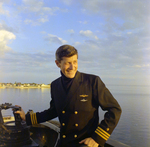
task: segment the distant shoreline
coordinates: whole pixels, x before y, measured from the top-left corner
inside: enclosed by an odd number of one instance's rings
[[[28,89],[39,88],[37,89],[46,88],[50,88],[50,86],[37,87],[34,87],[30,86],[32,87],[0,87],[0,89],[15,88],[20,89]]]

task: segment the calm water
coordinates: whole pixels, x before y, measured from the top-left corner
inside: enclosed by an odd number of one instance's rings
[[[117,86],[109,85],[108,87],[111,92],[117,100],[121,106],[123,111],[121,118],[118,125],[114,131],[111,136],[111,138],[122,142],[123,143],[130,145],[132,147],[150,147],[150,86],[123,86],[119,85]],[[0,89],[0,104],[7,102],[14,104],[12,105],[18,104],[16,105],[21,105],[25,112],[31,109],[35,111],[41,111],[49,107],[50,97],[50,90],[48,89]],[[11,110],[7,110],[2,110],[3,115],[12,114]],[[100,119],[104,113],[104,112],[100,111]]]

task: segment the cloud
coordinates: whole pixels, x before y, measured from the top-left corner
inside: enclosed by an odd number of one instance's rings
[[[7,52],[11,50],[11,48],[7,46],[10,42],[12,40],[16,39],[16,36],[11,32],[4,30],[0,30],[0,54],[1,56],[5,54]]]
[[[4,9],[3,6],[4,1],[2,0],[0,2],[0,14],[3,15],[9,16],[9,11]]]
[[[110,35],[110,33],[107,37],[107,39],[103,38],[96,40],[87,38],[83,43],[75,44],[77,49],[79,49],[79,59],[82,63],[83,70],[84,69],[95,68],[96,70],[96,67],[99,72],[98,68],[102,68],[105,71],[109,70],[107,69],[114,70],[121,70],[123,67],[127,71],[129,67],[136,67],[136,65],[143,67],[148,69],[148,66],[150,62],[150,49],[148,46],[148,44],[143,46],[143,44],[141,46],[137,44],[140,42],[141,38],[143,43],[146,44],[147,40],[145,42],[143,37],[142,39],[141,36],[136,34],[128,37],[126,36],[115,34]],[[87,36],[92,36],[92,31],[88,33],[87,32],[89,31],[83,31],[82,33]],[[87,67],[86,65],[86,61],[91,62],[87,64]],[[146,49],[143,47],[147,46],[148,48]],[[89,60],[90,57],[90,61]]]
[[[42,70],[44,71],[44,67],[48,71],[49,63],[48,57],[45,55],[48,54],[51,58],[50,53],[19,53],[12,51],[9,45],[14,39],[16,41],[13,45],[16,50],[21,50],[25,52],[30,48],[30,49],[46,51],[50,47],[41,38],[43,35],[44,40],[51,44],[51,48],[54,52],[52,48],[67,43],[72,44],[79,50],[79,60],[81,64],[79,66],[81,71],[90,72],[101,73],[105,76],[110,77],[127,77],[126,75],[133,77],[132,75],[143,73],[149,75],[150,51],[150,42],[149,44],[150,36],[150,16],[149,1],[133,0],[119,0],[115,1],[107,0],[94,0],[90,1],[84,0],[61,0],[61,3],[46,2],[45,0],[28,0],[8,2],[8,0],[0,0],[0,13],[2,20],[0,24],[0,40],[0,55],[5,55],[4,58],[0,59],[0,65],[7,68],[8,72],[10,67],[12,71],[18,70],[34,72],[31,70],[34,66],[35,71]],[[64,16],[68,21],[62,24],[57,22],[65,19]],[[68,9],[70,13],[64,15],[58,12],[67,12]],[[25,35],[26,39],[17,36],[17,40],[15,35],[20,36]],[[10,13],[12,17],[4,17],[9,15]],[[36,26],[38,27],[30,27],[26,25]],[[47,30],[52,33],[48,34],[47,35]],[[66,37],[61,38],[62,34]],[[5,22],[10,25],[8,27]],[[63,4],[69,5],[67,7]],[[41,32],[42,36],[38,34]],[[8,5],[5,5],[7,1]],[[25,22],[26,26],[23,26]],[[44,25],[42,26],[38,26],[36,25]],[[18,48],[20,45],[22,48]]]
[[[56,36],[56,35],[49,34],[44,38],[46,42],[47,41],[50,43],[62,44],[66,44],[67,42],[67,41],[62,39],[62,38]]]
[[[3,21],[4,22],[0,23],[0,30],[5,30],[9,32],[13,32],[11,33],[16,32],[16,30],[13,30],[15,29],[11,27],[6,25],[7,24]]]
[[[97,40],[98,40],[98,37],[95,35],[94,34],[92,31],[88,30],[84,31],[82,30],[78,33],[81,35],[87,37],[91,37]]]
[[[2,70],[6,72],[11,70],[12,72],[17,71],[22,71],[26,72],[28,71],[33,72],[33,68],[34,68],[34,72],[42,72],[47,70],[47,71],[51,70],[49,68],[50,61],[54,61],[54,55],[52,53],[48,52],[44,53],[45,52],[26,53],[20,52],[10,52],[12,53],[7,53],[7,55],[3,58],[0,59],[1,63],[4,63],[0,66],[5,68]]]
[[[88,37],[93,36],[93,32],[89,30],[83,31],[82,29],[79,33],[84,36]]]
[[[99,1],[100,0],[94,0],[90,1],[84,0],[77,0],[82,4],[83,8],[84,8],[92,12],[99,13],[100,13],[106,16],[115,14],[115,16],[124,16],[124,19],[126,16],[134,17],[138,15],[136,14],[140,14],[138,16],[140,17],[148,12],[149,12],[149,6],[150,2],[149,1],[133,0],[134,1],[127,0],[119,0],[114,1],[108,0],[107,1],[103,0]],[[118,13],[119,12],[121,13]]]
[[[88,24],[88,21],[79,21],[79,23],[84,24]]]
[[[136,65],[130,66],[128,67],[141,68],[150,68],[150,64],[140,64],[142,65]]]
[[[23,4],[19,6],[17,6],[17,9],[21,12],[26,14],[25,17],[25,21],[24,19],[25,24],[30,24],[34,26],[39,25],[42,23],[48,22],[49,20],[49,16],[56,15],[55,12],[60,11],[59,7],[51,7],[45,6],[45,4],[42,0],[38,1],[40,0],[22,0]],[[63,13],[65,11],[63,10],[62,10]]]
[[[23,0],[23,6],[19,7],[22,8],[23,11],[27,13],[30,12],[32,12],[38,15],[42,15],[40,16],[48,14],[53,15],[54,15],[54,13],[58,10],[60,9],[57,7],[52,7],[52,8],[44,6],[44,3],[42,1],[36,0]]]
[[[45,15],[45,18],[39,18],[35,20],[29,19],[24,20],[25,24],[30,24],[34,26],[40,25],[42,23],[48,22],[49,20]]]
[[[74,3],[74,1],[72,0],[60,0],[63,2],[67,5],[70,5]]]
[[[1,71],[0,76],[0,81],[3,82],[12,82],[14,83],[15,81],[24,83],[29,82],[29,83],[34,81],[36,83],[50,83],[51,81],[59,76],[59,69],[56,67],[55,62],[55,57],[53,53],[49,52],[43,52],[27,53],[15,52],[11,52],[11,54],[6,54],[5,58],[0,58],[0,67]]]
[[[38,22],[44,23],[50,20],[46,17],[44,18],[40,18],[39,17]]]
[[[74,34],[75,33],[73,29],[69,29],[66,31],[72,34]]]
[[[81,12],[90,16],[93,15],[97,15],[105,21],[104,27],[109,25],[109,28],[114,27],[118,29],[134,29],[140,27],[141,27],[144,25],[148,25],[149,21],[149,17],[147,17],[150,13],[150,8],[149,10],[150,5],[150,1],[132,0],[134,1],[126,0],[118,0],[114,1],[108,0],[94,0],[90,1],[84,0],[76,0],[76,2],[75,4],[73,0],[69,0],[69,2],[66,0],[62,0],[65,4],[74,5],[78,5],[79,9]]]

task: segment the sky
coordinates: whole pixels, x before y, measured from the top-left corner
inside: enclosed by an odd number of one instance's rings
[[[48,84],[60,76],[60,69],[55,64],[55,52],[58,47],[65,44],[73,45],[77,49],[79,54],[78,63],[78,71],[98,75],[102,79],[105,84],[132,85],[150,85],[150,6],[150,0],[78,0],[16,0],[0,0],[0,83],[9,83],[7,82],[16,83],[14,82],[29,83]]]

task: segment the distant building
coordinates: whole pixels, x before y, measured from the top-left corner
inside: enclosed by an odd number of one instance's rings
[[[6,84],[4,83],[0,83],[0,87],[6,87]]]
[[[49,85],[41,84],[42,89],[43,88],[47,88],[51,86]]]
[[[47,84],[41,84],[31,83],[27,83],[21,84],[21,82],[15,82],[14,84],[10,83],[0,83],[0,88],[50,88],[50,84],[46,85]]]

